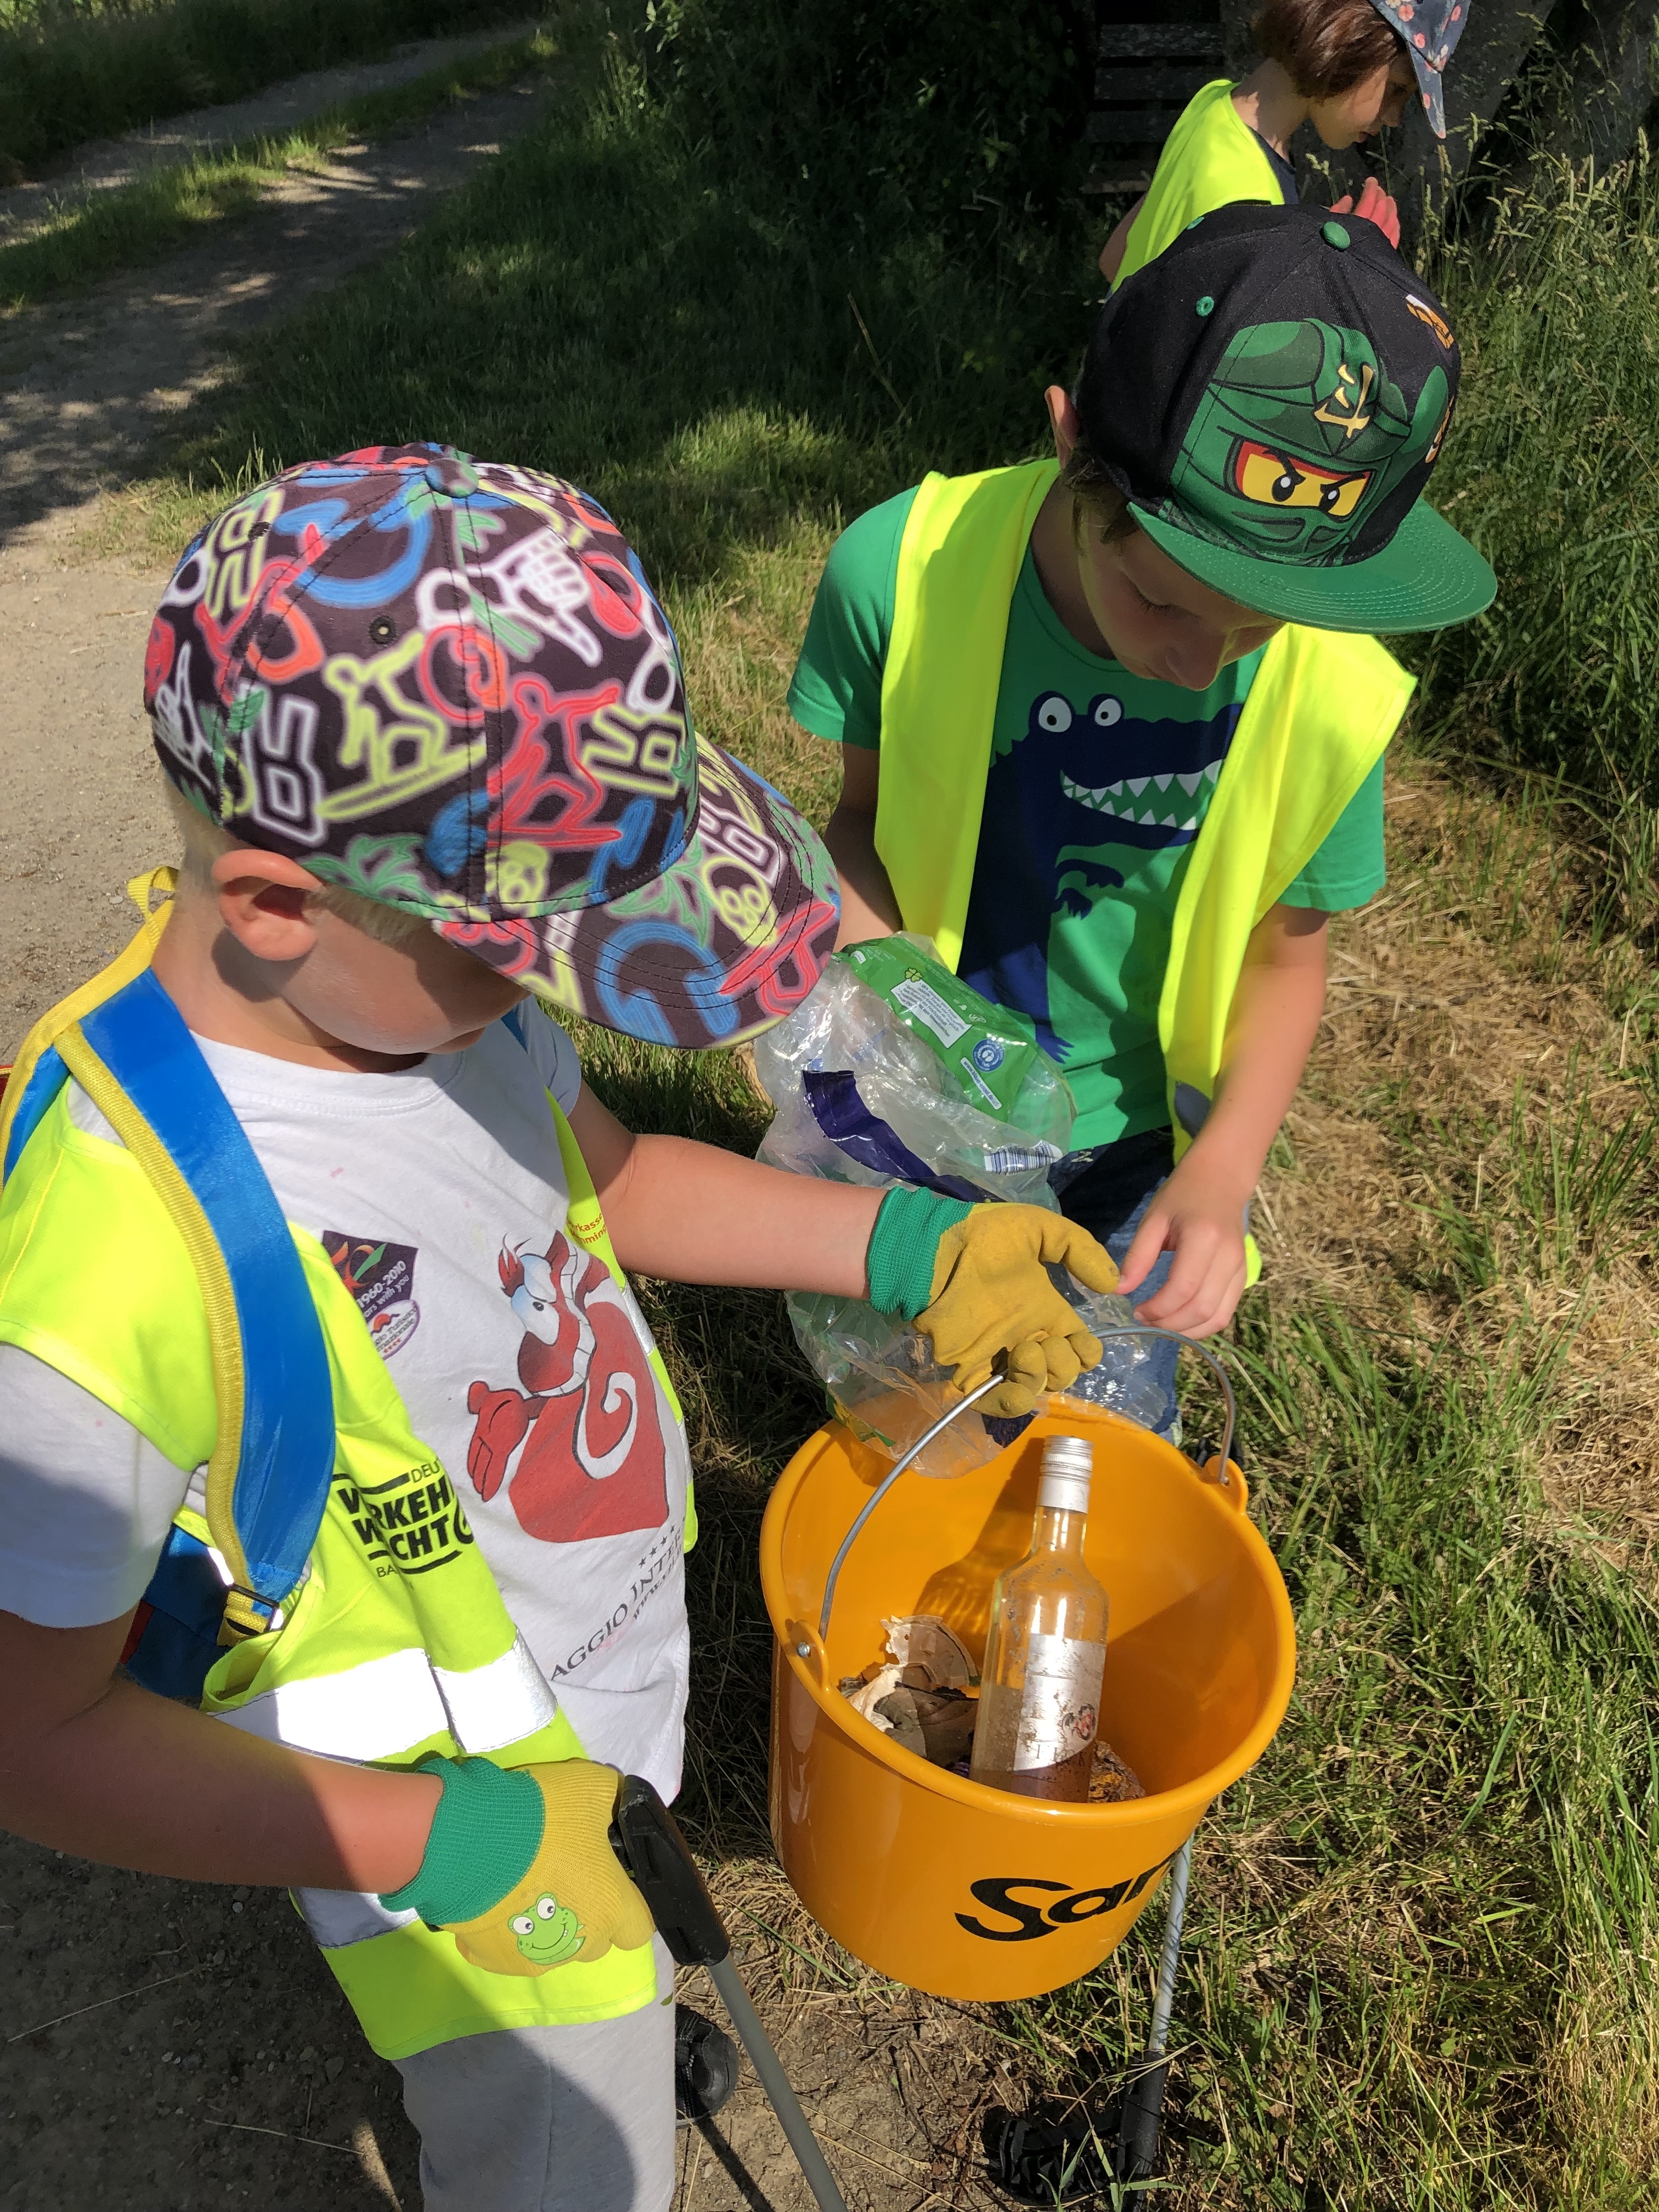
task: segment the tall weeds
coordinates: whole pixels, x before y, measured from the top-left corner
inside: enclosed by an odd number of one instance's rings
[[[1659,806],[1659,175],[1643,143],[1637,158],[1600,176],[1559,160],[1538,164],[1529,187],[1504,194],[1486,224],[1440,247],[1431,270],[1449,304],[1465,355],[1458,417],[1436,480],[1435,502],[1487,553],[1498,575],[1498,600],[1480,621],[1436,635],[1421,653],[1425,728],[1578,787],[1638,877],[1652,869],[1654,809]]]

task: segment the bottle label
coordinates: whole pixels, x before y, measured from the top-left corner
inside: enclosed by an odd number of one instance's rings
[[[1104,1665],[1105,1644],[1038,1633],[1030,1638],[1013,1765],[1016,1773],[1056,1765],[1078,1755],[1095,1741],[1098,1721],[1097,1705]]]
[[[931,1048],[948,1072],[958,1094],[999,1120],[1006,1120],[1030,1068],[1041,1055],[1031,1018],[987,1000],[916,945],[902,939],[882,939],[850,947],[836,956],[885,1000],[905,1026]],[[988,1172],[1008,1172],[992,1166],[988,1157]]]

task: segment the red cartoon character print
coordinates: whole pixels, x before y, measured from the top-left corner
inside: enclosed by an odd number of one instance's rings
[[[506,1482],[514,1512],[527,1535],[549,1543],[569,1543],[662,1527],[668,1518],[665,1449],[652,1370],[615,1282],[601,1262],[558,1232],[544,1255],[504,1245],[498,1262],[502,1289],[525,1330],[516,1361],[522,1391],[473,1381],[466,1401],[476,1421],[467,1455],[468,1473],[480,1497],[488,1502]]]

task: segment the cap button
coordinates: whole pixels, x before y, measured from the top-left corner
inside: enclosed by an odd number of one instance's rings
[[[463,498],[478,489],[478,480],[476,471],[458,456],[446,455],[426,465],[423,473],[427,485],[434,492],[448,498]]]
[[[1340,222],[1330,219],[1322,225],[1321,234],[1327,244],[1338,250],[1346,250],[1351,243],[1350,233]]]

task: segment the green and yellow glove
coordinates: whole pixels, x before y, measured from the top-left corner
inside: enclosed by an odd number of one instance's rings
[[[936,1361],[952,1369],[955,1385],[965,1393],[989,1378],[999,1354],[1006,1354],[1005,1381],[980,1404],[994,1418],[1030,1415],[1040,1392],[1066,1388],[1101,1358],[1102,1346],[1054,1286],[1047,1267],[1061,1264],[1086,1288],[1104,1293],[1116,1287],[1117,1268],[1099,1243],[1082,1227],[1037,1206],[999,1203],[969,1205],[926,1190],[900,1185],[890,1192],[879,1208],[866,1258],[871,1304],[884,1313],[902,1315],[931,1339]]]
[[[578,1759],[505,1771],[483,1757],[454,1760],[434,1757],[421,1761],[417,1771],[440,1777],[443,1788],[420,1869],[409,1884],[380,1898],[391,1911],[415,1910],[428,1926],[453,1932],[462,1956],[481,1969],[504,1975],[538,1976],[567,1962],[597,1960],[613,1946],[629,1950],[649,1942],[654,1927],[649,1909],[612,1851],[608,1835],[621,1778],[615,1769]]]

